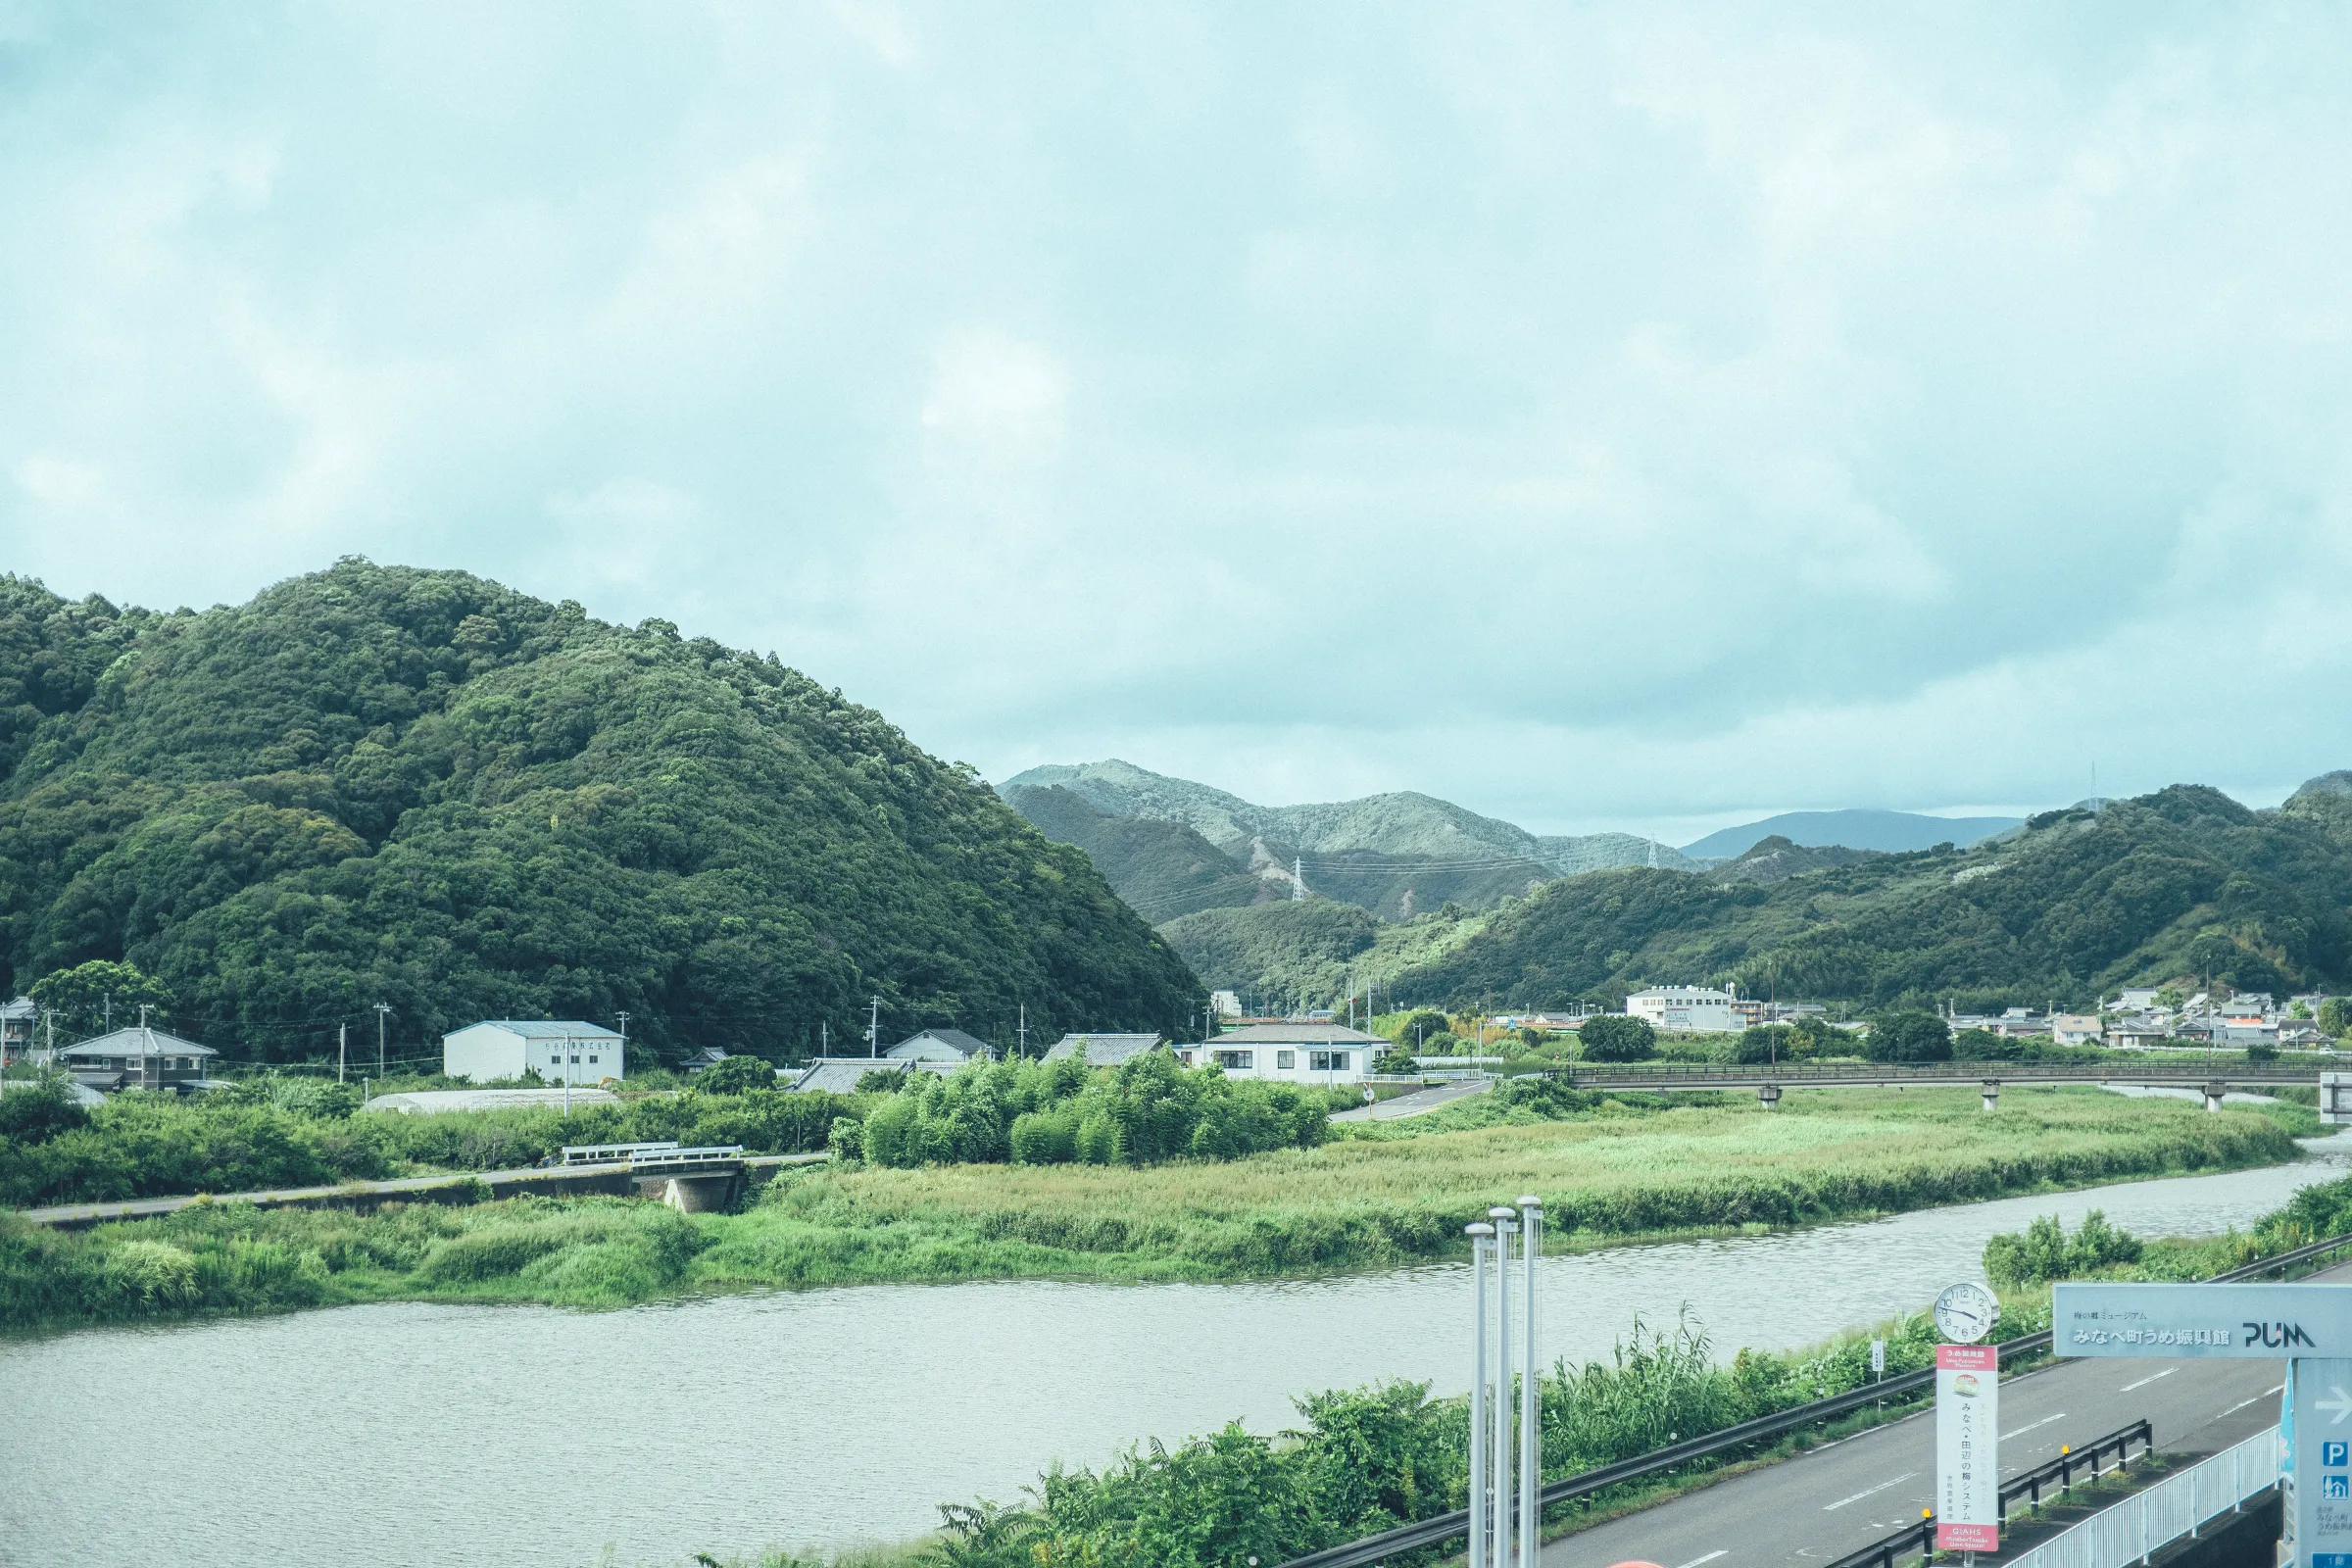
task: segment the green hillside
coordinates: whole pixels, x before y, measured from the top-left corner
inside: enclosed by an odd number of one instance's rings
[[[1427,964],[1483,930],[1490,915],[1442,912],[1405,921],[1383,921],[1346,903],[1312,898],[1202,911],[1163,924],[1161,934],[1208,987],[1235,990],[1250,1011],[1290,1011],[1338,1003],[1350,989],[1376,983],[1385,995],[1392,978]]]
[[[1202,997],[1181,960],[1111,893],[1081,852],[1047,842],[970,771],[930,759],[884,720],[778,663],[651,620],[630,631],[470,576],[346,562],[235,607],[166,614],[60,600],[33,581],[0,576],[0,988],[83,959],[127,957],[172,987],[176,1025],[236,1058],[291,1058],[326,1050],[339,1020],[372,1043],[371,1003],[391,1004],[395,1038],[416,1054],[447,1027],[488,1015],[634,1016],[631,1034],[667,1053],[706,1043],[780,1055],[852,1035],[878,995],[886,1032],[950,1021],[988,1038],[1006,1034],[1023,1003],[1033,1030],[1178,1027]]]
[[[1007,803],[1049,839],[1082,849],[1125,904],[1156,924],[1206,908],[1250,904],[1288,896],[1288,884],[1273,886],[1252,875],[1185,822],[1106,815],[1064,787],[1008,786],[1001,792]]]
[[[2278,993],[2352,982],[2352,799],[2322,779],[2274,811],[2252,811],[2208,787],[2179,786],[2132,801],[2034,817],[2020,835],[1966,851],[1880,856],[1765,884],[1664,871],[1614,870],[1562,880],[1497,911],[1479,933],[1396,980],[1398,1001],[1541,1007],[1585,998],[1613,999],[1645,982],[1736,981],[1750,991],[1877,1004],[1956,999],[1962,1006],[2050,1002],[2083,1006],[2125,983],[2187,979]]]

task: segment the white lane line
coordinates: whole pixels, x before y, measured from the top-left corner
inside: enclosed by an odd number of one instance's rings
[[[2118,1392],[2132,1392],[2164,1377],[2172,1375],[2179,1368],[2167,1368],[2156,1373],[2122,1387]]]
[[[1911,1472],[1893,1478],[1871,1488],[1825,1505],[1823,1511],[1831,1511],[1871,1496],[1916,1477],[1922,1472]]]
[[[1727,1555],[1728,1548],[1713,1551],[1693,1559],[1690,1562],[1679,1566],[1679,1568],[1698,1568],[1702,1565]]]
[[[2065,1418],[2067,1412],[2059,1412],[2011,1431],[1999,1434],[1999,1440],[2004,1442],[2035,1429]]]
[[[2246,1398],[2219,1413],[2222,1416],[2226,1416],[2277,1394],[2281,1390],[2275,1389]]]

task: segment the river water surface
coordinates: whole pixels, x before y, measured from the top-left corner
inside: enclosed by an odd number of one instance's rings
[[[1200,1286],[1013,1282],[739,1295],[597,1314],[529,1306],[375,1305],[167,1328],[93,1330],[0,1346],[0,1562],[115,1565],[494,1563],[504,1568],[681,1561],[772,1544],[826,1547],[917,1535],[935,1524],[937,1500],[1010,1499],[1052,1460],[1099,1466],[1125,1443],[1201,1433],[1235,1417],[1271,1431],[1294,1419],[1289,1396],[1395,1376],[1431,1380],[1442,1395],[1467,1387],[1467,1268],[1452,1263],[1306,1281]],[[1620,1249],[1543,1261],[1544,1357],[1603,1357],[1635,1316],[1665,1323],[1689,1302],[1724,1354],[1739,1347],[1792,1348],[1922,1305],[1946,1283],[1977,1276],[1984,1239],[2054,1211],[2073,1223],[2094,1206],[2140,1235],[2206,1235],[2250,1222],[2306,1185],[2352,1169],[2328,1139],[2293,1166],[1980,1203],[1791,1233]]]

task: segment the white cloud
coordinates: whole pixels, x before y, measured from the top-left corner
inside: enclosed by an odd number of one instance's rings
[[[838,6],[565,14],[179,8],[97,24],[63,6],[6,24],[0,173],[0,566],[148,603],[233,599],[346,551],[467,568],[779,653],[989,772],[1113,753],[1278,800],[1417,786],[1547,827],[1696,817],[1757,806],[2071,800],[2092,751],[2118,788],[2194,776],[2252,789],[2352,760],[2352,640],[2330,606],[2352,559],[2351,136],[2335,77],[2352,23],[2326,13],[1796,17],[1736,8],[1366,14],[1342,41],[1305,14],[1199,10],[1058,19],[844,0]],[[2237,715],[2271,738],[2233,751],[2197,740],[2212,714]]]

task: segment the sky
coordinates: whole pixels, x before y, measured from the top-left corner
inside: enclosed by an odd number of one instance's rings
[[[2193,780],[2264,806],[2352,755],[2352,621],[2338,609],[2352,557],[2352,12],[2317,7],[988,4],[60,5],[0,0],[0,568],[156,608],[232,602],[344,555],[474,571],[626,623],[649,615],[783,659],[987,775],[1112,756],[1275,805],[1416,788],[1548,833],[1622,827],[1670,839],[1786,808],[2034,808]]]

